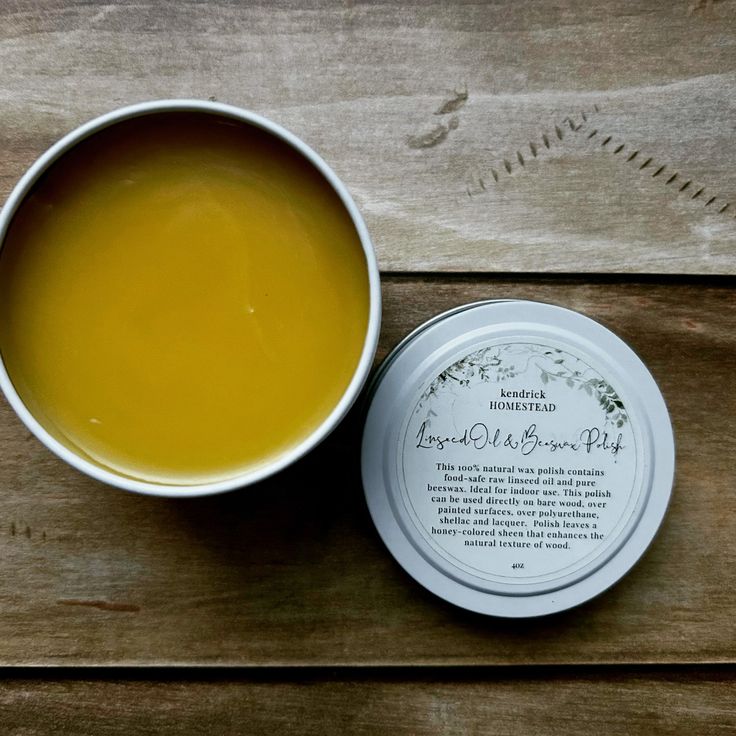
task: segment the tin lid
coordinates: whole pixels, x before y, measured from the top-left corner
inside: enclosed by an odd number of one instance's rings
[[[533,302],[504,300],[469,304],[437,316],[412,332],[385,360],[372,384],[362,448],[362,474],[368,505],[381,537],[398,562],[421,584],[444,599],[476,612],[509,617],[542,616],[574,606],[599,594],[623,576],[645,551],[660,525],[670,497],[674,471],[674,441],[667,409],[654,379],[636,354],[608,329],[581,314],[555,306]]]

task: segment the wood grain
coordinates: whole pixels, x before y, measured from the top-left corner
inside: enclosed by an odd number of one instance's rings
[[[734,496],[736,441],[736,338],[736,305],[732,280],[648,280],[418,276],[384,278],[385,317],[380,356],[422,320],[454,305],[489,297],[533,298],[579,310],[611,327],[637,350],[659,382],[672,415],[677,443],[677,480],[671,507],[659,536],[638,566],[612,590],[577,610],[533,621],[503,621],[466,613],[433,597],[403,573],[381,544],[365,510],[358,470],[360,418],[356,412],[311,456],[266,483],[221,497],[181,501],[140,497],[100,485],[65,466],[28,435],[4,403],[0,413],[0,664],[140,664],[329,665],[736,662],[736,503]]]
[[[736,273],[736,152],[732,120],[736,111],[736,2],[610,0],[599,2],[390,3],[286,2],[267,3],[98,0],[87,2],[13,0],[0,5],[0,198],[4,197],[29,163],[62,134],[90,117],[127,103],[159,97],[212,97],[264,113],[291,129],[320,151],[351,189],[365,215],[385,270],[707,273]]]
[[[0,683],[0,707],[7,736],[135,736],[139,734],[252,734],[295,733],[324,736],[332,734],[389,734],[419,736],[466,734],[517,736],[520,732],[549,736],[573,736],[594,733],[617,734],[733,734],[736,730],[735,684],[733,674],[718,672],[603,673],[534,673],[516,678],[501,674],[447,677],[447,672],[428,678],[414,672],[379,679],[341,672],[339,680],[288,674],[281,680],[156,681],[101,681],[93,679]]]

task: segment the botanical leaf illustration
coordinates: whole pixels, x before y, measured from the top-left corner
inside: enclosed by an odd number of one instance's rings
[[[573,390],[582,390],[598,402],[604,414],[604,423],[620,428],[628,421],[628,414],[622,401],[614,388],[581,360],[559,349],[546,346],[523,343],[510,343],[483,348],[469,354],[454,363],[437,376],[423,394],[416,408],[417,413],[428,407],[426,421],[428,427],[435,413],[431,406],[434,398],[441,392],[448,390],[455,392],[480,383],[500,383],[532,370],[538,373],[542,385],[560,381]]]

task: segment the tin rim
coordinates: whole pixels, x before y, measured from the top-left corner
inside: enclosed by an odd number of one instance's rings
[[[366,411],[372,397],[386,372],[407,346],[422,333],[436,324],[449,317],[472,308],[488,304],[516,301],[511,299],[487,299],[456,306],[434,316],[418,326],[400,340],[385,357],[371,379],[367,383],[364,406]]]
[[[491,585],[475,585],[455,575],[419,541],[421,535],[406,524],[407,518],[398,505],[404,503],[388,469],[396,458],[391,431],[386,425],[398,415],[385,408],[390,404],[404,405],[402,397],[412,393],[410,379],[395,373],[402,370],[407,376],[416,370],[425,354],[448,336],[449,328],[433,336],[427,334],[449,319],[469,321],[467,313],[474,309],[488,310],[488,325],[507,325],[491,312],[500,301],[478,302],[448,311],[423,324],[407,336],[387,358],[388,362],[372,385],[373,395],[365,426],[362,450],[362,473],[368,507],[379,534],[398,563],[416,580],[438,596],[458,606],[484,614],[514,618],[546,615],[570,608],[592,599],[619,581],[646,551],[660,527],[670,499],[674,475],[674,441],[671,424],[663,398],[646,366],[631,348],[603,325],[579,313],[552,305],[520,300],[504,300],[539,310],[538,318],[551,309],[589,327],[597,339],[593,344],[581,328],[581,345],[587,341],[608,360],[603,362],[613,370],[624,355],[627,367],[634,367],[640,385],[628,384],[629,393],[636,400],[641,431],[651,437],[651,475],[639,491],[640,510],[631,516],[629,531],[600,554],[602,562],[588,566],[589,570],[566,584],[538,592],[500,592]],[[381,396],[381,384],[391,370],[391,397]],[[412,365],[401,366],[401,358]],[[552,320],[551,312],[547,312],[547,320]],[[381,404],[374,414],[374,404]],[[413,355],[406,351],[414,346]]]
[[[170,497],[195,497],[217,494],[256,483],[280,471],[312,450],[339,424],[355,401],[367,379],[377,347],[381,317],[380,277],[374,249],[364,221],[352,197],[345,186],[321,156],[294,134],[265,117],[238,107],[217,102],[192,99],[169,99],[144,102],[117,109],[86,122],[64,136],[39,157],[19,180],[0,211],[0,249],[3,243],[13,216],[35,183],[52,164],[84,139],[108,127],[132,118],[153,114],[173,112],[196,112],[230,118],[261,129],[286,143],[313,165],[327,181],[340,198],[354,225],[364,254],[369,284],[369,313],[363,349],[350,382],[337,404],[316,429],[297,445],[270,462],[254,469],[220,481],[191,485],[161,484],[129,478],[95,464],[58,442],[36,419],[23,402],[12,383],[0,353],[0,387],[11,406],[29,431],[57,456],[78,470],[97,480],[121,489],[148,495]]]

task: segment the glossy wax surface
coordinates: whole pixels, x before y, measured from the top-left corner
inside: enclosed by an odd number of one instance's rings
[[[63,156],[39,181],[14,218],[0,254],[0,349],[12,382],[28,409],[57,440],[102,466],[132,478],[166,484],[193,484],[223,480],[267,463],[305,439],[328,415],[347,387],[360,358],[368,324],[369,290],[365,257],[353,223],[336,193],[313,166],[277,138],[247,124],[204,113],[165,113],[129,120],[97,133]]]

